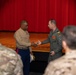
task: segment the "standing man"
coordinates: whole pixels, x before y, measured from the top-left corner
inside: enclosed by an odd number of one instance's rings
[[[43,44],[50,43],[51,47],[50,45],[50,50],[48,62],[49,62],[62,56],[62,37],[61,33],[56,26],[56,21],[54,20],[49,20],[48,26],[50,30],[51,29],[50,33],[47,39],[41,42],[42,41],[38,41],[37,43],[38,45]]]
[[[23,62],[23,69],[24,75],[29,75],[30,61],[30,53],[32,53],[31,48],[30,50],[30,46],[36,46],[36,44],[35,43],[31,43],[29,39],[29,34],[27,30],[28,28],[28,22],[23,20],[21,23],[21,25],[19,29],[15,32],[14,37],[16,41],[16,50],[19,55],[20,55]]]
[[[63,33],[63,38],[62,43],[63,47],[65,50],[65,55],[58,59],[54,61],[49,63],[45,71],[44,75],[76,75],[76,26],[68,26],[64,28]]]

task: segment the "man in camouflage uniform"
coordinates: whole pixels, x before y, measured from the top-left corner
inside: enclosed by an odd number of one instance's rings
[[[62,40],[63,47],[65,50],[65,55],[62,57],[52,62],[50,62],[45,71],[44,75],[76,75],[76,26],[69,26],[65,27],[65,28],[63,32],[63,42]]]
[[[22,70],[23,67],[22,62],[19,55],[13,50],[4,46],[0,44],[0,75],[23,75],[23,71]]]
[[[61,33],[56,26],[56,21],[54,20],[50,20],[48,25],[49,29],[51,29],[50,33],[47,39],[41,42],[41,41],[36,42],[39,44],[37,45],[43,44],[50,43],[51,47],[50,45],[50,50],[48,62],[58,58],[62,56],[62,38]]]

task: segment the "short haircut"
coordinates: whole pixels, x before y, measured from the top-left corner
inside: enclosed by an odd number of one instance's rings
[[[69,48],[72,49],[76,49],[76,26],[72,25],[68,26],[66,26],[63,31],[62,36],[63,34],[63,39],[66,43]]]
[[[29,23],[25,20],[22,20],[20,24],[21,25],[25,23],[27,23],[27,24]]]
[[[56,25],[56,20],[52,19],[48,21],[52,21],[50,22]]]

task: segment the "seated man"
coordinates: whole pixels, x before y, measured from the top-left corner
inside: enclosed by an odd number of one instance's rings
[[[63,37],[62,42],[63,47],[65,50],[65,55],[62,57],[52,62],[50,62],[45,71],[44,75],[76,75],[76,26],[69,26],[65,27],[65,29],[63,31],[63,35],[62,39]]]
[[[13,50],[4,46],[0,44],[0,75],[23,75],[23,71],[22,70],[23,67],[22,62],[19,55]]]

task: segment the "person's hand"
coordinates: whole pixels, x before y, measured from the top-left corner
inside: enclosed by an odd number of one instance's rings
[[[31,54],[33,55],[33,52],[31,50],[30,53]]]
[[[54,53],[56,52],[52,51],[50,53],[52,56],[56,54]]]
[[[35,60],[35,56],[32,54],[30,54],[30,62],[34,61]]]
[[[38,45],[36,43],[32,42],[31,45],[32,46],[36,47]]]
[[[37,45],[41,45],[41,41],[38,40]]]

